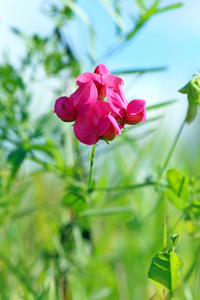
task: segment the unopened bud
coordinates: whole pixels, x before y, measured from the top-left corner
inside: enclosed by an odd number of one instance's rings
[[[187,94],[189,105],[186,118],[186,122],[190,122],[195,119],[197,112],[197,105],[200,104],[200,73],[196,73],[192,78],[190,82],[187,83],[184,87],[179,90],[180,93]]]

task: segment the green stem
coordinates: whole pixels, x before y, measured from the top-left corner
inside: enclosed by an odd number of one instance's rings
[[[173,153],[179,138],[185,124],[185,118],[183,122],[184,123],[182,123],[180,128],[174,141],[170,150],[163,166],[159,173],[159,177],[158,180],[161,179],[162,176],[166,168]]]
[[[92,189],[93,187],[93,183],[92,179],[93,173],[93,169],[94,157],[96,146],[96,144],[94,144],[92,150],[92,152],[90,158],[90,166],[89,181],[89,189]]]
[[[200,144],[199,142],[199,146],[198,159],[196,168],[195,177],[195,183],[196,181],[197,180],[200,169]]]
[[[95,187],[95,190],[105,192],[110,192],[121,191],[137,189],[149,186],[156,186],[162,188],[166,188],[166,185],[164,185],[155,181],[148,181],[150,182],[139,183],[134,185],[120,186],[103,187]]]

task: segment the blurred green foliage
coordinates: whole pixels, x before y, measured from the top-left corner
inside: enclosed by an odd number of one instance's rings
[[[83,61],[76,53],[72,43],[67,39],[66,26],[81,19],[89,32],[90,40],[87,57],[92,67],[99,62],[93,51],[95,37],[98,33],[87,14],[77,1],[57,1],[42,10],[52,19],[54,26],[53,32],[44,38],[39,35],[27,36],[17,28],[11,29],[24,43],[27,51],[15,67],[8,60],[0,66],[0,247],[0,300],[20,299],[85,300],[106,299],[110,300],[153,299],[167,299],[198,300],[200,296],[199,284],[200,276],[199,262],[200,214],[199,186],[200,152],[195,173],[191,175],[188,170],[178,170],[176,166],[164,173],[168,164],[154,168],[154,160],[158,164],[158,155],[152,156],[152,151],[155,140],[155,131],[163,117],[162,108],[174,104],[175,100],[163,101],[146,109],[151,113],[146,122],[128,129],[109,146],[101,144],[97,148],[94,163],[94,174],[92,188],[88,185],[90,160],[88,154],[88,147],[79,143],[74,137],[73,128],[59,121],[53,114],[53,103],[57,97],[65,92],[67,81],[67,94],[73,86],[74,78],[82,72]],[[180,3],[164,6],[161,0],[151,1],[132,0],[136,15],[128,15],[134,21],[127,32],[123,28],[125,10],[120,1],[108,1],[100,0],[116,26],[115,40],[102,57],[109,58],[117,49],[122,48],[133,42],[135,35],[149,19],[155,15],[181,7]],[[168,265],[168,282],[162,285],[157,269],[153,269],[153,279],[161,284],[161,291],[156,291],[156,287],[147,279],[153,257],[153,262],[166,260]],[[39,104],[43,102],[43,94],[37,90],[38,83],[48,90],[49,103],[44,112],[34,108],[35,99],[39,96]],[[172,250],[162,249],[163,218],[167,216],[166,244],[172,234]],[[161,71],[163,67],[148,69],[122,70],[114,72],[129,75]],[[177,244],[177,231],[183,235],[175,254],[174,249]],[[179,282],[178,274],[183,259],[184,263]],[[170,291],[170,295],[163,295],[166,287]],[[161,142],[159,152],[162,152],[163,146]],[[82,33],[74,32],[78,37]],[[150,164],[151,172],[147,169]]]

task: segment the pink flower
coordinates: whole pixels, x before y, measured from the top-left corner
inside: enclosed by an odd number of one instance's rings
[[[93,82],[91,81],[86,83],[85,83],[78,88],[69,98],[65,96],[58,98],[55,103],[54,110],[54,111],[58,117],[62,120],[66,122],[70,122],[75,121],[76,117],[84,113],[88,110],[93,106],[97,99],[97,89]]]
[[[75,122],[74,128],[74,132],[78,140],[87,145],[92,145],[98,142],[101,137],[105,139],[110,141],[114,139],[117,134],[121,134],[121,131],[114,117],[110,115],[111,109],[108,103],[101,101],[97,100],[95,104],[91,108],[91,109],[84,113],[78,116]]]
[[[136,99],[128,103],[123,92],[123,80],[117,76],[111,75],[109,71],[105,65],[101,63],[95,69],[94,73],[83,73],[76,78],[76,82],[79,87],[69,98],[65,96],[58,98],[55,103],[54,111],[60,119],[66,122],[71,122],[75,121],[74,126],[74,131],[75,135],[80,142],[88,145],[92,145],[98,142],[101,138],[110,141],[114,139],[117,134],[121,134],[121,129],[127,124],[136,124],[146,120],[146,112],[145,107],[146,101],[140,99]],[[108,103],[103,101],[107,95]]]
[[[110,74],[109,70],[107,68],[104,64],[100,63],[96,68],[94,72],[95,73],[87,72],[82,74],[77,77],[75,81],[78,86],[80,86],[85,83],[88,82],[93,81],[97,88],[98,92],[98,98],[99,100],[103,100],[106,96],[106,92],[107,88],[115,88],[117,91],[119,86],[123,87],[124,83],[123,80],[120,78],[116,76]]]
[[[139,99],[135,99],[128,103],[126,99],[123,91],[121,87],[120,86],[118,90],[109,88],[107,90],[107,97],[111,108],[114,112],[116,115],[115,117],[118,121],[118,119],[127,124],[133,125],[146,120],[146,108],[145,110],[146,101],[144,100]]]

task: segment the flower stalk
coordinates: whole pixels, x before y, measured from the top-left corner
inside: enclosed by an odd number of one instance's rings
[[[92,179],[93,175],[93,171],[94,157],[96,148],[96,144],[94,144],[92,150],[91,155],[89,155],[90,157],[90,166],[89,181],[89,190],[90,192],[93,188],[93,177]]]
[[[183,123],[182,123],[180,128],[171,147],[167,157],[163,165],[163,166],[160,171],[159,174],[158,180],[160,180],[163,174],[167,167],[172,155],[174,151],[179,138],[184,127],[186,120],[184,119]]]

